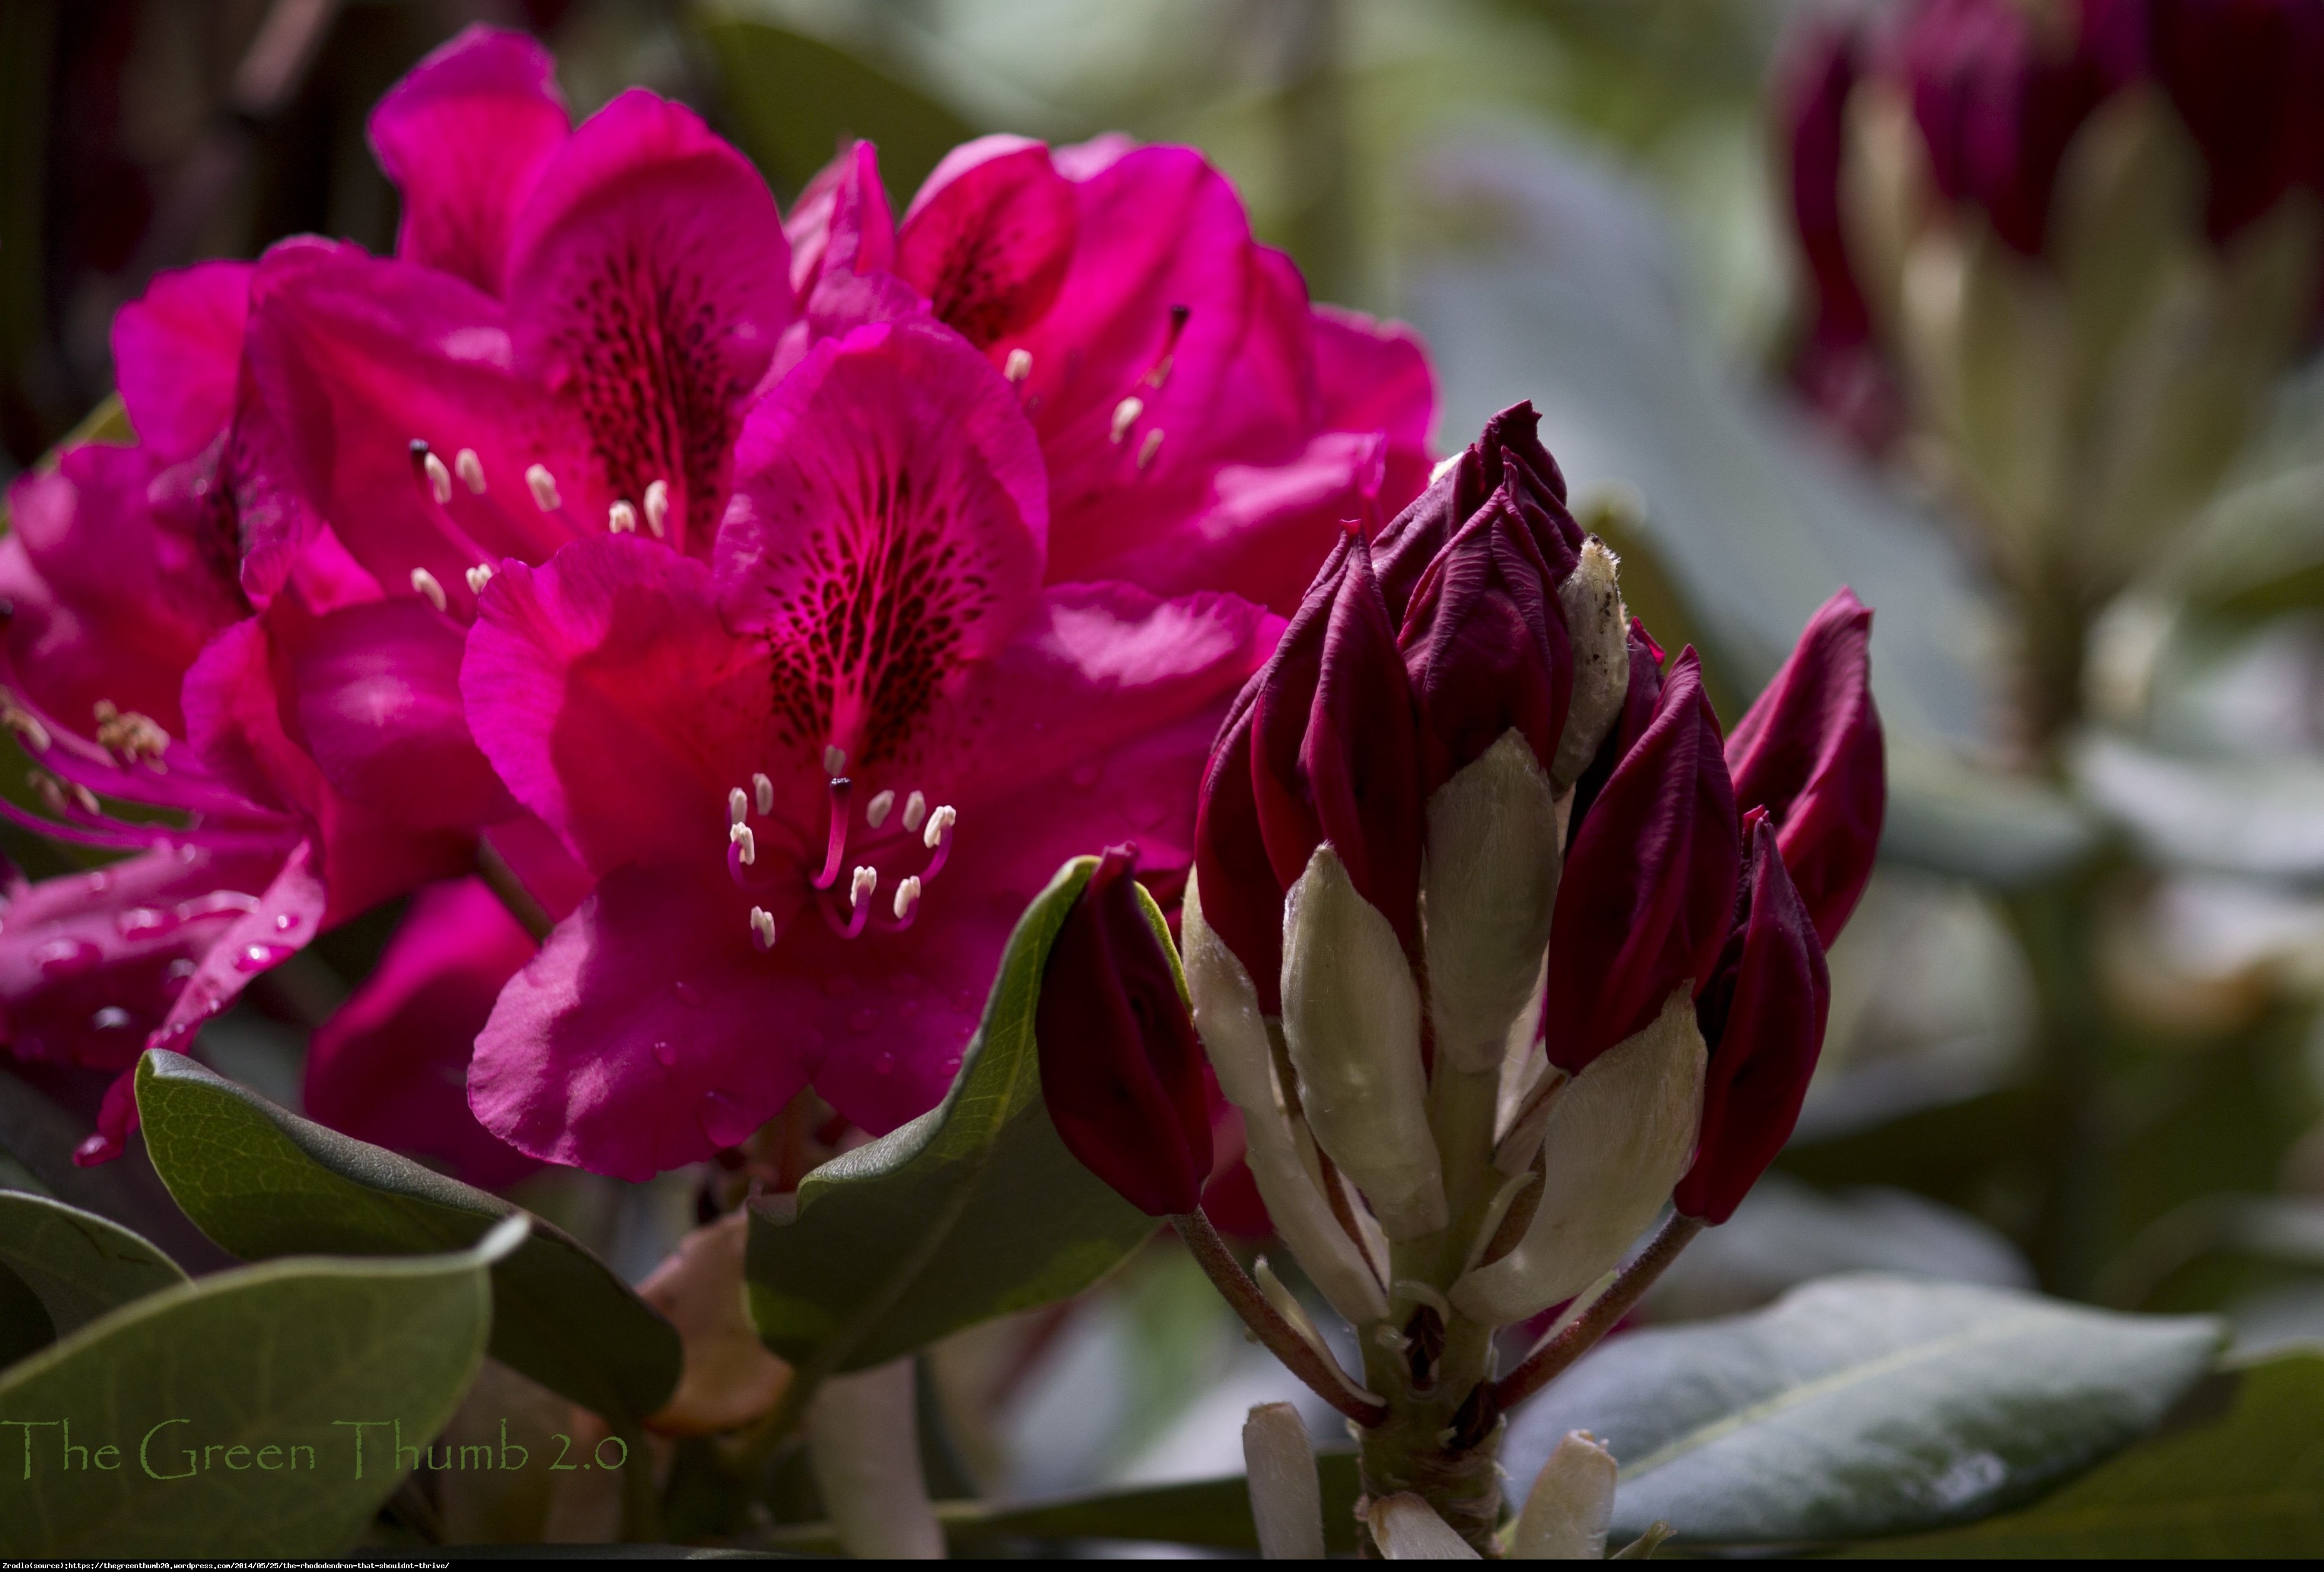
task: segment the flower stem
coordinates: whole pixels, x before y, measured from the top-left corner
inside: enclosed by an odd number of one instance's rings
[[[1644,1252],[1618,1274],[1612,1285],[1578,1318],[1494,1384],[1497,1407],[1505,1411],[1543,1388],[1596,1344],[1633,1308],[1688,1244],[1706,1225],[1700,1220],[1674,1215],[1659,1229]]]
[[[1195,1260],[1237,1314],[1277,1358],[1334,1409],[1364,1427],[1377,1426],[1388,1419],[1387,1408],[1354,1396],[1344,1376],[1324,1365],[1323,1358],[1276,1309],[1227,1248],[1205,1214],[1200,1209],[1171,1217],[1172,1224]]]

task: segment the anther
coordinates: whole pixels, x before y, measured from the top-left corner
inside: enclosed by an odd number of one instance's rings
[[[752,786],[758,811],[762,815],[771,813],[774,803],[774,786],[769,776],[762,772],[754,772],[752,778]]]
[[[416,568],[411,570],[410,582],[413,590],[422,596],[439,612],[446,612],[447,604],[445,593],[440,584],[426,568]]]
[[[643,508],[645,522],[652,535],[658,539],[665,537],[669,502],[669,489],[666,480],[657,479],[648,485],[643,495]]]
[[[608,526],[610,532],[617,534],[632,533],[637,530],[638,516],[636,508],[626,500],[615,500],[609,508]]]
[[[1006,358],[1004,365],[1004,377],[1012,384],[1022,384],[1029,376],[1032,367],[1032,356],[1028,350],[1019,347],[1011,350]]]
[[[909,794],[905,805],[902,820],[902,826],[906,833],[917,833],[926,820],[927,806],[925,795],[916,789]]]
[[[480,563],[466,569],[465,575],[466,583],[473,595],[481,596],[495,571],[489,563]]]
[[[858,865],[853,872],[850,893],[850,910],[860,907],[876,892],[878,882],[877,869],[870,865]]]
[[[1112,411],[1110,439],[1114,445],[1121,443],[1133,425],[1144,410],[1143,401],[1136,396],[1123,398]]]
[[[1157,455],[1164,439],[1164,431],[1157,427],[1149,430],[1142,441],[1136,458],[1136,467],[1142,472],[1148,467]]]
[[[736,823],[730,826],[730,846],[736,849],[739,861],[744,867],[755,864],[755,834],[747,824]]]
[[[473,448],[464,448],[457,452],[454,464],[454,470],[471,493],[481,495],[486,491],[486,480],[480,458]]]
[[[899,921],[908,920],[916,908],[921,894],[922,882],[918,875],[906,877],[896,889],[892,907],[893,914]]]
[[[867,804],[865,818],[870,827],[876,829],[881,826],[894,806],[896,793],[891,790],[883,790],[872,798]]]
[[[535,463],[526,469],[524,478],[537,507],[543,512],[555,512],[561,504],[560,494],[553,476],[542,464]]]
[[[848,757],[844,751],[835,744],[827,744],[823,751],[822,761],[826,775],[836,777],[845,771]]]
[[[452,495],[452,476],[440,458],[431,451],[423,456],[422,464],[434,501],[440,505],[448,504]]]
[[[763,908],[753,906],[750,911],[749,920],[756,947],[763,952],[773,949],[777,938],[777,928],[772,915]]]
[[[730,827],[738,827],[743,825],[749,816],[750,798],[743,789],[737,787],[729,791],[727,801]]]
[[[928,820],[923,835],[923,846],[932,850],[938,847],[956,822],[957,815],[953,806],[945,805],[936,809]]]

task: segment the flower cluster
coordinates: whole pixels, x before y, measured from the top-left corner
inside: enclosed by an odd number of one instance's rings
[[[1883,448],[1900,435],[1983,526],[1998,569],[2021,596],[2062,596],[2077,619],[2111,596],[2213,491],[2271,381],[2311,333],[2324,269],[2324,123],[2312,86],[2324,68],[2324,16],[2304,0],[2085,0],[2053,7],[2006,0],[1915,0],[1876,19],[1806,29],[1785,68],[1776,93],[1807,300],[1790,373],[1810,404],[1863,446]]]
[[[634,89],[576,126],[537,44],[475,28],[420,65],[376,108],[371,139],[404,205],[394,257],[309,238],[163,278],[115,324],[118,378],[136,444],[83,446],[16,486],[1,559],[7,721],[39,767],[42,833],[131,855],[85,875],[11,889],[0,944],[6,1044],[18,1058],[120,1071],[146,1043],[179,1042],[318,930],[431,883],[382,972],[321,1037],[307,1098],[356,1133],[496,1172],[520,1154],[641,1178],[741,1142],[806,1086],[875,1133],[925,1110],[949,1083],[1012,920],[1065,855],[1135,833],[1158,867],[1187,863],[1204,744],[1343,522],[1387,517],[1425,484],[1434,384],[1406,331],[1311,304],[1288,259],[1254,242],[1234,191],[1191,149],[988,138],[955,151],[900,214],[890,212],[869,144],[846,149],[784,216],[751,165],[684,107]],[[478,864],[544,938],[535,952],[474,883]],[[88,1155],[116,1151],[134,1110],[120,1083]],[[421,1009],[440,977],[462,1003]]]
[[[1528,1367],[1492,1379],[1491,1332],[1594,1290],[1666,1206],[1681,1233],[1726,1220],[1791,1132],[1821,1042],[1829,993],[1824,957],[1868,880],[1886,800],[1881,733],[1867,680],[1870,614],[1843,589],[1819,612],[1768,689],[1723,741],[1691,650],[1669,661],[1622,606],[1612,554],[1575,523],[1528,406],[1503,411],[1374,542],[1351,531],[1315,579],[1266,667],[1243,689],[1207,766],[1183,923],[1190,1013],[1222,1087],[1244,1116],[1250,1164],[1280,1238],[1333,1306],[1362,1333],[1361,1384],[1317,1345],[1296,1366],[1326,1371],[1325,1393],[1363,1423],[1367,1487],[1380,1499],[1432,1468],[1431,1500],[1475,1509],[1453,1526],[1488,1531],[1499,1497],[1489,1465],[1496,1415],[1537,1382]],[[1132,1199],[1200,1239],[1195,1071],[1140,924],[1092,912],[1091,929],[1125,940],[1048,974],[1042,1013],[1093,1040],[1080,1074],[1053,1074],[1043,1040],[1045,1088],[1068,1145]]]

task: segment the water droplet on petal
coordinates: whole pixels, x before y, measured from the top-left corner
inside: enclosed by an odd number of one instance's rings
[[[667,1040],[658,1039],[651,1043],[651,1054],[658,1063],[666,1068],[675,1064],[677,1055],[673,1044]]]
[[[99,1132],[91,1135],[75,1148],[71,1157],[76,1166],[85,1167],[97,1165],[120,1156],[124,1149],[121,1142]]]
[[[723,1148],[738,1144],[750,1137],[759,1123],[737,1099],[724,1092],[714,1089],[704,1093],[697,1109],[698,1121],[706,1137],[715,1145]]]
[[[191,976],[198,969],[197,964],[189,958],[180,957],[171,960],[165,971],[169,980],[181,983]]]
[[[699,987],[691,982],[680,980],[673,984],[673,992],[680,1003],[690,1008],[701,1008],[705,1002],[703,994]]]
[[[295,953],[295,947],[266,943],[253,943],[244,946],[234,955],[233,964],[237,970],[253,974],[271,968]]]
[[[896,1056],[892,1051],[883,1050],[875,1057],[872,1067],[875,1074],[884,1077],[893,1074],[896,1067]]]
[[[288,932],[297,925],[298,919],[291,913],[277,913],[273,920],[273,927],[277,932]]]
[[[164,936],[179,924],[172,915],[152,907],[134,907],[119,913],[115,920],[116,930],[124,939],[156,939]]]
[[[109,1031],[128,1029],[134,1025],[134,1019],[128,1011],[119,1006],[107,1006],[96,1012],[91,1017],[90,1027],[97,1031]]]
[[[60,939],[43,945],[35,952],[34,960],[42,975],[50,979],[61,979],[87,973],[100,963],[103,954],[97,946],[86,940]]]
[[[114,875],[108,871],[99,870],[90,872],[84,876],[86,890],[92,894],[100,893],[110,888],[114,882]]]
[[[851,1030],[858,1033],[868,1033],[876,1026],[879,1017],[877,1010],[868,1005],[855,1010],[847,1017],[847,1024]]]

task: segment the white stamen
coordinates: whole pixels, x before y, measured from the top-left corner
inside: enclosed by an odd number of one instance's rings
[[[561,501],[557,483],[549,471],[542,465],[535,463],[525,470],[525,480],[538,508],[544,512],[554,512],[560,506]]]
[[[743,789],[737,787],[730,790],[727,801],[730,827],[742,825],[749,816],[750,798]]]
[[[865,815],[867,823],[875,829],[881,827],[894,806],[896,793],[891,790],[883,790],[873,797],[866,805]]]
[[[770,950],[776,943],[777,932],[775,921],[771,914],[762,908],[754,906],[751,911],[749,920],[756,945],[762,951]]]
[[[851,883],[850,910],[860,905],[876,892],[878,882],[877,869],[869,865],[859,865],[853,871]]]
[[[774,788],[770,780],[764,772],[755,772],[752,778],[752,785],[758,811],[762,815],[771,813],[774,802]]]
[[[481,563],[466,569],[465,578],[473,595],[481,596],[493,576],[495,569],[488,563]]]
[[[907,918],[919,901],[921,891],[921,880],[917,874],[905,878],[896,889],[892,908],[895,918],[899,921]]]
[[[1004,363],[1004,376],[1011,384],[1022,384],[1029,376],[1032,367],[1032,357],[1029,351],[1019,347],[1010,351]]]
[[[924,846],[933,850],[940,844],[945,832],[951,829],[956,822],[957,815],[953,806],[945,805],[936,809],[928,820],[923,835]]]
[[[1149,467],[1162,444],[1164,438],[1164,431],[1157,428],[1150,430],[1141,443],[1136,460],[1137,468],[1142,472]]]
[[[827,744],[823,752],[822,762],[826,774],[835,777],[840,776],[846,767],[847,756],[844,751],[835,744]]]
[[[916,790],[911,792],[907,800],[902,818],[902,826],[907,834],[918,832],[926,819],[927,809],[927,800],[923,793]]]
[[[451,476],[441,459],[431,450],[423,457],[423,467],[434,501],[439,505],[447,504],[451,497]]]
[[[636,507],[625,500],[617,500],[609,506],[608,530],[614,534],[632,533],[637,530],[638,517]]]
[[[1117,445],[1122,442],[1131,427],[1143,411],[1144,406],[1142,400],[1135,396],[1129,396],[1120,401],[1112,411],[1110,440]]]
[[[441,585],[427,569],[415,567],[410,575],[410,583],[413,590],[427,598],[436,610],[442,612],[447,609],[447,599]]]
[[[473,448],[464,448],[456,453],[454,467],[455,471],[472,494],[482,495],[486,491],[486,480],[480,458]]]
[[[743,866],[752,865],[755,861],[755,834],[747,824],[736,823],[730,826],[730,845],[738,848],[738,860]]]
[[[658,539],[664,538],[669,504],[669,489],[666,480],[657,479],[649,484],[644,493],[643,506],[645,522],[653,536]]]

